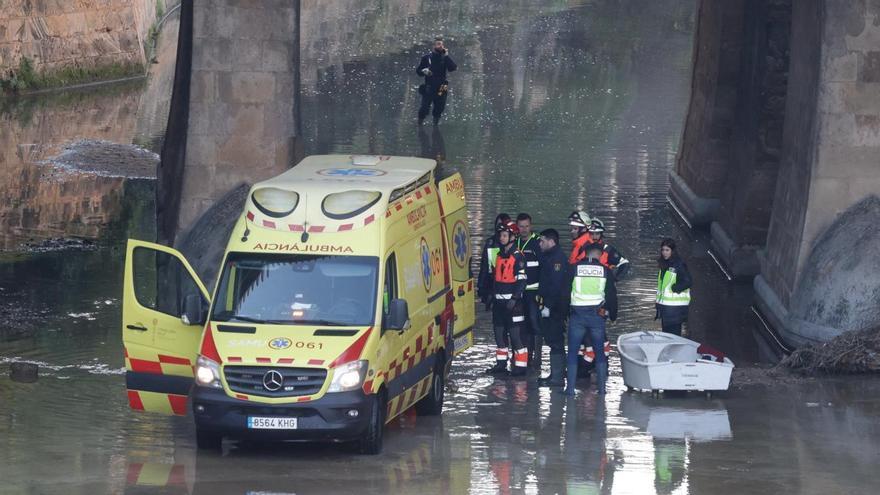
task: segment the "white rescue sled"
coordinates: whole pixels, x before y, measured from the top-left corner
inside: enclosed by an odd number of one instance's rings
[[[722,391],[728,389],[734,364],[728,357],[719,358],[713,353],[700,353],[700,343],[672,334],[653,331],[641,331],[621,335],[616,342],[621,361],[624,382],[628,389],[650,390],[655,394],[667,390],[703,391],[710,395],[712,391]]]

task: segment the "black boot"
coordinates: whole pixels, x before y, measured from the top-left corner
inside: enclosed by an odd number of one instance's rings
[[[507,372],[507,364],[506,360],[498,360],[494,366],[486,370],[486,373],[491,374],[501,374]]]
[[[562,387],[565,383],[564,379],[565,373],[565,355],[559,354],[551,354],[549,358],[551,370],[549,377],[541,378],[538,382],[538,386],[543,387]]]
[[[516,377],[522,377],[526,376],[527,372],[527,367],[521,366],[514,366],[511,370],[510,375]]]
[[[434,118],[433,116],[433,125],[436,126],[439,124],[440,118],[439,116],[435,116]]]
[[[588,363],[582,358],[578,360],[577,379],[590,379],[593,366],[592,364]]]

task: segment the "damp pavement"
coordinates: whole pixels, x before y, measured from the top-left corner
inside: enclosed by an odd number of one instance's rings
[[[156,125],[168,111],[143,95],[160,93],[172,63],[160,59],[149,82],[38,99],[0,109],[0,140],[5,145],[0,166],[0,375],[0,493],[50,494],[451,493],[683,494],[690,493],[869,493],[875,490],[880,452],[880,381],[872,377],[800,378],[769,370],[774,355],[752,310],[750,285],[729,282],[711,259],[705,234],[689,232],[666,203],[667,172],[674,162],[689,92],[693,5],[675,0],[606,1],[538,8],[528,2],[463,2],[460,9],[438,9],[429,5],[385,11],[354,9],[345,28],[315,30],[303,48],[302,144],[307,153],[369,153],[428,156],[462,173],[466,180],[474,254],[497,211],[530,211],[537,227],[566,230],[565,217],[578,206],[605,220],[612,242],[634,263],[630,277],[621,283],[621,316],[609,335],[658,326],[653,320],[656,248],[662,236],[676,237],[696,279],[688,334],[727,353],[738,364],[732,389],[709,400],[699,395],[653,397],[624,391],[616,352],[612,354],[609,394],[601,401],[584,382],[573,400],[534,385],[534,381],[484,375],[492,355],[488,313],[479,312],[475,346],[459,356],[453,367],[444,415],[432,419],[406,414],[388,426],[384,454],[360,457],[349,445],[226,443],[222,453],[197,452],[191,418],[168,418],[129,412],[126,400],[120,330],[123,242],[126,237],[155,237],[153,181],[108,174],[89,159],[143,147],[155,153],[163,135]],[[417,127],[414,64],[439,25],[460,68],[452,77],[448,110],[440,127]],[[88,153],[77,154],[79,169],[56,184],[42,178],[57,167],[42,162],[86,139]],[[33,384],[14,381],[7,376],[14,362],[39,364],[39,378]],[[400,28],[398,37],[382,37],[390,24]]]

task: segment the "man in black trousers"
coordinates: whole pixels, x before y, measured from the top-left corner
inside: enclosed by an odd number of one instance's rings
[[[457,66],[450,56],[448,50],[445,48],[443,38],[435,38],[432,51],[422,57],[416,71],[418,75],[425,78],[425,82],[418,87],[421,95],[421,103],[418,113],[418,123],[422,123],[430,111],[433,103],[433,121],[434,125],[438,124],[445,107],[448,93],[448,86],[447,73],[455,71]]]
[[[562,387],[564,383],[566,361],[565,352],[565,322],[568,312],[568,301],[570,289],[568,285],[568,262],[566,254],[562,252],[559,243],[559,233],[554,229],[548,229],[541,232],[539,239],[542,256],[540,267],[540,283],[538,291],[541,308],[541,330],[545,342],[550,348],[550,375],[542,378],[538,381],[539,386],[546,387]],[[539,348],[535,352],[542,352]]]

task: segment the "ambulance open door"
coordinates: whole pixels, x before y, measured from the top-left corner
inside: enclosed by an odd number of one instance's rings
[[[209,294],[185,258],[175,250],[159,245],[130,239],[127,246],[124,277],[122,327],[126,372],[126,385],[129,404],[132,409],[167,414],[186,415],[188,395],[193,384],[193,370],[209,305]]]

